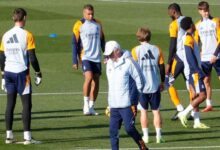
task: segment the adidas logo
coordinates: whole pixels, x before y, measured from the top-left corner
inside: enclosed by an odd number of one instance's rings
[[[8,44],[13,43],[19,43],[18,39],[16,34],[12,34],[14,35],[8,39],[10,40],[7,41]]]

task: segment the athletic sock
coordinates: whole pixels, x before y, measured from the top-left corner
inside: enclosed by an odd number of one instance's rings
[[[92,108],[94,105],[94,100],[89,100],[89,108]]]
[[[156,138],[161,138],[161,128],[155,128],[156,132]]]
[[[168,90],[172,101],[174,104],[176,106],[180,104],[180,100],[178,96],[178,94],[176,90],[173,86],[170,86]]]
[[[148,137],[149,135],[148,128],[142,128],[143,135],[144,137]]]
[[[89,97],[84,96],[84,105],[89,106]]]
[[[6,133],[6,138],[11,139],[13,139],[14,138],[12,130],[7,130]]]
[[[24,139],[27,140],[31,140],[32,136],[31,137],[31,132],[29,131],[24,131]]]
[[[183,111],[184,110],[184,106],[183,108],[182,104],[178,104],[180,105],[176,105],[178,106],[176,107],[178,112]]]
[[[200,124],[200,117],[199,112],[194,112],[194,124]]]
[[[185,115],[186,115],[191,111],[193,110],[193,106],[190,104],[189,104],[184,111],[181,112]]]
[[[195,113],[195,111],[193,109],[191,112],[191,116],[194,117]]]

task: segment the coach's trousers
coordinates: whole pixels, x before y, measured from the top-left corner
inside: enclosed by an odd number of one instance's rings
[[[130,107],[125,107],[127,108],[111,108],[110,114],[110,130],[109,128],[111,144],[112,150],[118,150],[119,148],[119,132],[118,132],[121,126],[123,120],[124,124],[124,126],[126,131],[129,136],[131,136],[138,145],[140,149],[140,143],[138,143],[142,140],[141,136],[136,129],[134,125],[135,125],[135,118],[132,111]]]

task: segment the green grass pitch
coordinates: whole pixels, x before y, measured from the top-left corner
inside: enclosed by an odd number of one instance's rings
[[[33,86],[34,93],[33,98],[32,133],[35,139],[42,140],[43,144],[26,146],[20,145],[4,145],[5,133],[5,127],[4,116],[6,101],[6,97],[1,90],[0,95],[0,150],[21,150],[26,149],[39,150],[58,150],[89,149],[110,149],[110,145],[108,129],[109,118],[104,115],[104,111],[107,105],[107,83],[105,73],[105,67],[103,64],[103,71],[100,84],[100,93],[97,100],[96,109],[102,115],[96,116],[83,116],[82,111],[82,88],[83,78],[81,70],[77,71],[72,70],[71,38],[72,32],[72,25],[77,19],[82,17],[82,8],[84,4],[89,3],[93,4],[95,8],[95,17],[102,21],[104,31],[107,40],[116,40],[120,43],[122,48],[129,50],[138,44],[135,35],[137,28],[141,26],[148,26],[152,32],[152,43],[161,47],[166,58],[167,58],[169,41],[168,32],[168,26],[171,20],[167,14],[167,6],[174,0],[127,0],[123,2],[111,0],[107,1],[101,0],[0,0],[0,38],[6,30],[10,29],[14,25],[11,19],[11,15],[15,7],[24,7],[28,12],[28,20],[25,28],[29,30],[35,35],[37,50],[37,54],[41,67],[43,75],[43,82],[39,87]],[[151,120],[150,131],[150,140],[154,142],[147,145],[153,149],[202,149],[220,149],[220,103],[219,99],[220,95],[219,90],[213,91],[214,111],[209,113],[201,113],[202,122],[206,123],[212,127],[207,130],[196,130],[192,128],[193,122],[189,122],[190,128],[183,128],[179,121],[171,122],[170,118],[174,113],[174,107],[166,91],[162,93],[162,102],[161,111],[163,119],[163,136],[167,143],[159,144],[155,144],[155,132]],[[197,12],[197,6],[198,0],[176,0],[175,2],[180,3],[181,8],[184,15],[193,17],[195,22],[200,18]],[[21,117],[21,103],[18,97],[14,119],[14,134],[20,142],[23,138],[22,124]],[[120,132],[120,147],[125,149],[132,148],[136,148],[135,144],[122,128]],[[182,77],[180,76],[176,83],[176,87],[181,90],[179,94],[185,106],[188,106],[188,93],[184,91],[185,87]],[[219,0],[210,0],[211,15],[220,17]],[[219,89],[220,83],[214,70],[212,83],[214,89]],[[55,33],[59,36],[55,38],[48,38],[50,33]],[[139,113],[136,122],[136,127],[140,130]],[[150,111],[150,118],[152,121],[152,115]]]

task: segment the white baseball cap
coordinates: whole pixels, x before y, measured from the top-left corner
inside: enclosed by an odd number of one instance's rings
[[[105,46],[105,50],[103,55],[108,56],[114,51],[118,49],[120,49],[120,45],[115,41],[109,41],[107,42],[106,42]]]

